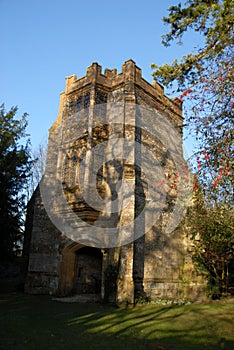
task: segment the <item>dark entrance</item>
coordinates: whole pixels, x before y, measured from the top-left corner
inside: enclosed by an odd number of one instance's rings
[[[76,264],[74,286],[74,292],[77,294],[97,294],[101,293],[101,285],[102,263],[102,254],[100,250],[96,248],[87,247],[83,247],[76,252]]]

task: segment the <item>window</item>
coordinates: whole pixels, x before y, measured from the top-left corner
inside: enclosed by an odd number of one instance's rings
[[[78,98],[76,102],[76,112],[79,112],[82,108],[82,96],[78,97]]]
[[[83,183],[84,179],[85,166],[83,165],[81,168],[81,162],[85,160],[86,152],[86,150],[85,150],[80,147],[76,147],[71,150],[66,156],[63,165],[63,185],[65,185],[65,187],[72,187]]]
[[[97,91],[95,96],[95,100],[96,104],[95,107],[95,111],[96,117],[101,118],[105,123],[106,119],[106,110],[107,96],[108,98],[107,93],[106,93],[102,91]]]
[[[101,91],[97,91],[96,94],[95,98],[96,104],[102,104],[107,102],[107,94],[105,92]]]
[[[88,108],[90,104],[90,93],[87,93],[84,97],[84,108]]]

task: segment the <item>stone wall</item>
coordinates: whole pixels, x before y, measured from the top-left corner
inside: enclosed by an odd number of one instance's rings
[[[97,185],[100,196],[114,196],[117,175],[133,184],[135,191],[129,199],[129,206],[124,210],[120,209],[108,219],[101,211],[94,209],[86,203],[82,197],[77,179],[80,170],[79,163],[83,156],[88,157],[90,148],[110,138],[114,135],[125,136],[128,141],[134,140],[150,149],[155,160],[163,169],[165,176],[176,171],[174,162],[164,144],[148,132],[139,128],[140,116],[136,111],[136,104],[156,110],[178,130],[181,136],[179,148],[182,149],[182,106],[179,100],[172,101],[165,96],[163,88],[155,82],[152,85],[142,78],[142,72],[131,59],[122,65],[122,72],[118,74],[115,69],[102,71],[101,67],[96,62],[87,68],[86,76],[79,79],[74,75],[67,77],[65,91],[61,93],[58,117],[50,129],[47,162],[47,173],[53,175],[53,164],[57,165],[59,179],[63,187],[63,194],[73,212],[82,219],[83,225],[114,225],[118,227],[134,220],[145,206],[147,189],[144,174],[139,167],[135,166],[136,152],[141,150],[134,149],[128,162],[121,160],[106,163],[99,172]],[[93,264],[100,266],[95,270],[92,266],[92,260],[89,254],[81,254],[86,243],[73,240],[67,236],[66,231],[60,232],[48,217],[38,188],[28,208],[28,213],[24,257],[27,271],[25,291],[29,293],[46,293],[66,295],[76,292],[90,293],[98,290],[105,299],[105,272],[109,265],[119,267],[116,292],[110,298],[115,297],[117,304],[132,303],[137,299],[144,298],[153,300],[158,298],[171,299],[185,298],[194,299],[198,298],[203,294],[204,282],[195,272],[188,243],[182,230],[177,229],[171,234],[166,234],[165,223],[175,203],[176,194],[171,191],[167,198],[163,212],[159,219],[145,235],[122,247],[100,250],[93,255]],[[110,121],[118,120],[118,108],[111,115],[103,103],[120,103],[124,105],[124,126],[120,122],[110,128]],[[63,212],[58,203],[56,209],[57,215],[66,220],[66,212]],[[90,186],[90,175],[88,167],[82,176],[86,178],[86,185]],[[146,218],[142,215],[142,219],[137,228],[144,232]],[[134,239],[136,232],[134,225],[130,233]],[[78,268],[79,258],[85,275]],[[97,122],[102,121],[104,125],[97,127]],[[92,275],[98,275],[97,283]],[[75,164],[73,169],[70,164]],[[76,139],[77,134],[81,135]]]
[[[33,221],[32,218],[32,212],[29,211],[31,217],[27,219],[32,221],[32,226],[28,227],[25,234],[26,240],[30,238],[30,249],[28,265],[28,271],[25,284],[25,291],[31,293],[39,293],[43,294],[56,293],[58,287],[60,255],[58,249],[59,245],[60,233],[52,223],[47,215],[41,199],[39,187],[34,195],[33,216]],[[26,251],[23,255],[27,255]]]

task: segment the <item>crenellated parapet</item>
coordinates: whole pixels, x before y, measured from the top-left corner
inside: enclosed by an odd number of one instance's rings
[[[103,98],[103,103],[110,102],[124,102],[135,103],[147,106],[145,107],[155,108],[166,115],[172,121],[178,126],[182,126],[183,122],[182,113],[182,104],[179,99],[171,100],[164,93],[164,88],[154,80],[152,84],[151,84],[142,77],[142,70],[136,65],[134,61],[130,59],[125,62],[122,66],[122,70],[119,74],[116,69],[105,69],[104,74],[102,72],[102,68],[99,64],[95,62],[87,68],[85,77],[78,78],[76,74],[66,77],[65,91],[60,94],[60,101],[58,117],[51,129],[62,123],[62,118],[67,113],[69,106],[73,108],[74,114],[79,106],[79,101],[82,101],[81,107],[85,109],[85,103],[83,100],[89,98],[91,105],[96,103],[95,98],[98,92],[102,92],[106,94],[106,98]]]

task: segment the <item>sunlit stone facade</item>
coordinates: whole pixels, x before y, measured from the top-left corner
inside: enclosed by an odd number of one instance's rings
[[[128,232],[134,239],[124,245],[116,246],[85,244],[85,240],[72,239],[71,232],[56,225],[50,216],[40,193],[40,186],[35,192],[28,206],[24,251],[25,271],[25,291],[29,293],[38,293],[65,296],[73,294],[97,294],[102,299],[118,303],[133,303],[139,299],[189,299],[196,300],[202,298],[204,287],[202,278],[196,274],[192,259],[192,248],[186,236],[186,228],[179,226],[169,233],[166,229],[167,223],[174,209],[177,194],[170,180],[177,170],[173,157],[162,141],[151,135],[150,130],[141,130],[139,116],[134,112],[137,106],[154,110],[169,122],[179,135],[179,147],[182,153],[182,127],[183,123],[181,102],[177,98],[173,101],[164,95],[163,87],[154,81],[152,85],[143,79],[141,70],[131,59],[123,64],[121,73],[117,73],[116,69],[106,69],[102,74],[102,68],[96,62],[87,68],[86,76],[78,79],[76,74],[66,78],[66,87],[60,98],[58,117],[50,129],[48,145],[47,170],[52,171],[51,164],[56,164],[63,194],[70,208],[87,231],[87,227],[103,227],[103,231],[108,227],[121,227],[134,221],[143,210],[147,203],[147,192],[149,188],[144,173],[138,163],[136,167],[137,147],[131,154],[132,159],[105,159],[104,152],[95,156],[104,158],[98,161],[103,164],[97,171],[95,184],[90,183],[90,169],[81,166],[83,161],[93,162],[91,149],[95,146],[107,142],[114,134],[136,142],[151,150],[152,157],[151,161],[160,165],[165,180],[162,184],[155,178],[155,187],[168,185],[162,211],[157,221],[144,233],[148,218],[144,217]],[[119,180],[127,181],[134,190],[128,199],[129,203],[124,209],[117,202],[117,210],[108,216],[102,211],[92,206],[83,198],[80,183],[84,183],[89,187],[92,195],[92,186],[95,186],[101,199],[117,199],[116,187]],[[110,105],[122,105],[124,123],[110,123]],[[66,210],[62,210],[57,204],[57,213],[66,223]],[[136,235],[141,229],[144,234]],[[151,120],[153,126],[158,120]]]

